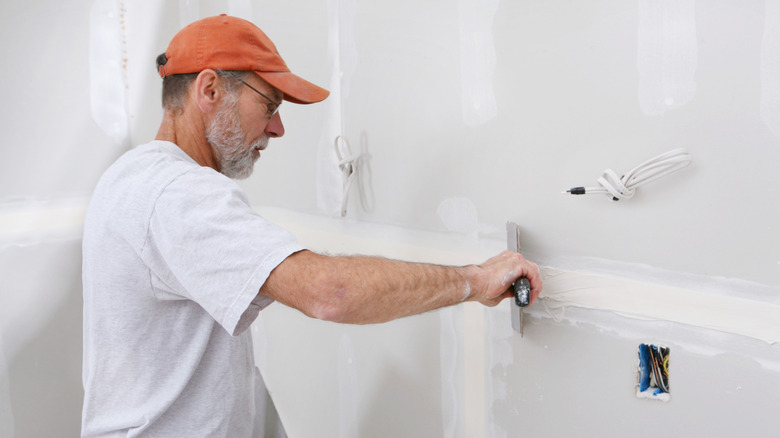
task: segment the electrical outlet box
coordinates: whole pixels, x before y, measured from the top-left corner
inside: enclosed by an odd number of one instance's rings
[[[671,399],[669,383],[669,358],[670,348],[651,344],[640,344],[638,350],[639,364],[637,390],[637,397],[642,398],[659,400],[667,402]]]

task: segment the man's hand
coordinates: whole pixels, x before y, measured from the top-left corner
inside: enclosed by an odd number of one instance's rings
[[[506,250],[480,265],[476,266],[477,270],[471,285],[472,289],[468,299],[472,301],[478,301],[487,306],[493,307],[506,298],[513,296],[512,285],[517,279],[524,276],[528,278],[531,286],[530,304],[534,303],[542,288],[541,276],[537,265],[525,259],[521,254]]]

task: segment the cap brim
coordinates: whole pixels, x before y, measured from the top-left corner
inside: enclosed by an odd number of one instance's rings
[[[256,74],[271,85],[284,93],[284,100],[294,103],[301,104],[309,104],[319,102],[328,97],[329,91],[301,78],[294,74],[289,72],[263,72],[255,71]]]

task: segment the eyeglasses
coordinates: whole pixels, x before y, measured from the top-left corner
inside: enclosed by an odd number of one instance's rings
[[[267,109],[267,116],[269,119],[275,115],[279,110],[280,105],[281,107],[281,102],[278,103],[273,100],[262,93],[234,74],[227,72],[226,73],[230,76],[239,81],[264,98],[269,101],[266,105]]]

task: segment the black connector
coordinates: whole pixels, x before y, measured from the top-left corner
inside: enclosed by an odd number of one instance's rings
[[[586,194],[586,190],[585,187],[575,187],[568,190],[566,191],[569,193],[573,195],[582,195]]]

